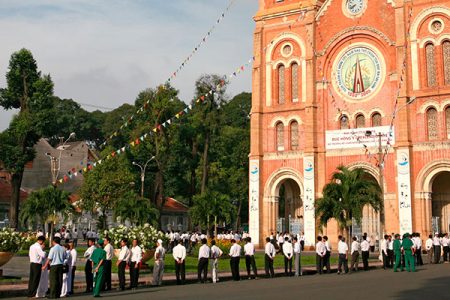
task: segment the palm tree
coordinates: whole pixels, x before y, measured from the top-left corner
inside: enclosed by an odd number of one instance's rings
[[[375,211],[379,211],[383,205],[381,194],[381,189],[377,183],[366,178],[367,174],[365,170],[361,168],[350,170],[343,166],[339,166],[336,171],[332,176],[331,182],[325,185],[323,189],[323,197],[317,200],[316,205],[316,214],[319,218],[319,223],[320,227],[327,226],[329,219],[335,219],[341,232],[346,231],[348,240],[352,234],[351,230],[352,222],[360,223],[362,218],[363,209],[366,205],[370,205]]]
[[[69,200],[70,193],[58,189],[52,186],[51,186],[37,190],[31,193],[24,204],[22,210],[24,211],[21,215],[22,222],[26,222],[38,218],[45,223],[50,223],[50,238],[53,234],[54,225],[58,222],[60,216],[67,218],[68,215],[74,212],[74,208],[71,204]]]
[[[145,223],[149,223],[155,227],[158,225],[159,211],[151,205],[150,200],[139,196],[133,191],[129,191],[124,194],[119,200],[116,205],[114,209],[114,215],[117,220],[118,216],[123,221],[128,220],[134,225],[144,225]]]

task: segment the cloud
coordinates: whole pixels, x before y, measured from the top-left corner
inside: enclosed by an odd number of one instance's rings
[[[11,53],[25,47],[32,51],[42,73],[50,73],[55,83],[55,95],[65,98],[71,98],[82,103],[88,103],[115,108],[125,102],[133,103],[135,98],[142,89],[155,86],[167,80],[170,75],[188,55],[215,22],[229,1],[209,0],[134,1],[112,0],[59,0],[35,0],[3,0],[0,15],[0,35],[2,42],[0,57],[0,87],[4,87],[8,63]],[[242,0],[236,2],[205,44],[198,51],[173,82],[174,87],[179,89],[181,98],[187,102],[192,98],[195,80],[203,73],[229,74],[237,67],[247,61],[252,55],[253,32],[254,28],[252,17],[257,9],[257,0]],[[251,90],[251,72],[245,72],[232,82],[229,89],[230,95]],[[7,127],[11,113],[0,110],[0,130]]]

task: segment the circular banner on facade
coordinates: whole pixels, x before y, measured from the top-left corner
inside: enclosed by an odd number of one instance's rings
[[[384,78],[384,64],[377,53],[368,47],[364,46],[356,46],[342,51],[338,57],[333,68],[335,76],[333,82],[336,90],[345,98],[351,100],[361,100],[369,98],[377,93],[381,86]]]

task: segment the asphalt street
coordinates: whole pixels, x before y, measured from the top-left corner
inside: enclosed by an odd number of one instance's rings
[[[423,266],[415,273],[386,271],[381,269],[362,271],[344,275],[331,274],[302,276],[298,278],[294,277],[279,277],[272,279],[244,280],[237,282],[227,281],[214,284],[189,284],[182,286],[166,286],[151,288],[143,288],[133,291],[103,293],[103,298],[120,299],[206,299],[211,300],[228,299],[255,299],[259,300],[268,299],[274,300],[289,299],[350,299],[354,300],[365,299],[403,299],[407,300],[416,299],[450,299],[450,264],[442,264],[438,265]],[[91,295],[86,294],[72,297],[78,299],[92,299]]]

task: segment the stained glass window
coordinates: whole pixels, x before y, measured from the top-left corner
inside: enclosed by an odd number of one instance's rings
[[[444,70],[444,84],[446,85],[450,85],[450,41],[446,40],[442,45],[443,54]]]
[[[290,123],[290,131],[291,145],[291,149],[293,150],[297,150],[299,145],[298,125],[298,124],[297,120]]]
[[[298,65],[297,63],[293,63],[291,66],[291,71],[292,85],[291,89],[292,91],[292,100],[293,102],[297,102],[298,100]]]
[[[284,151],[284,127],[283,123],[279,122],[276,126],[276,137],[277,147],[277,151]]]
[[[428,109],[426,114],[427,116],[427,120],[428,138],[430,140],[434,140],[438,139],[438,128],[437,111],[435,108],[432,108]]]
[[[345,115],[343,115],[340,119],[340,129],[349,129],[349,121],[347,116]]]
[[[429,87],[435,86],[437,83],[436,67],[435,56],[435,47],[433,44],[429,43],[430,44],[427,44],[425,49],[426,51],[426,59],[427,79],[427,83]]]
[[[382,125],[382,121],[381,114],[379,113],[374,113],[372,116],[372,125],[373,127],[380,126]]]
[[[278,103],[280,104],[284,104],[285,102],[285,67],[282,65],[281,64],[278,68]]]
[[[361,114],[356,117],[356,127],[359,128],[364,128],[365,126],[365,119],[364,115]]]

